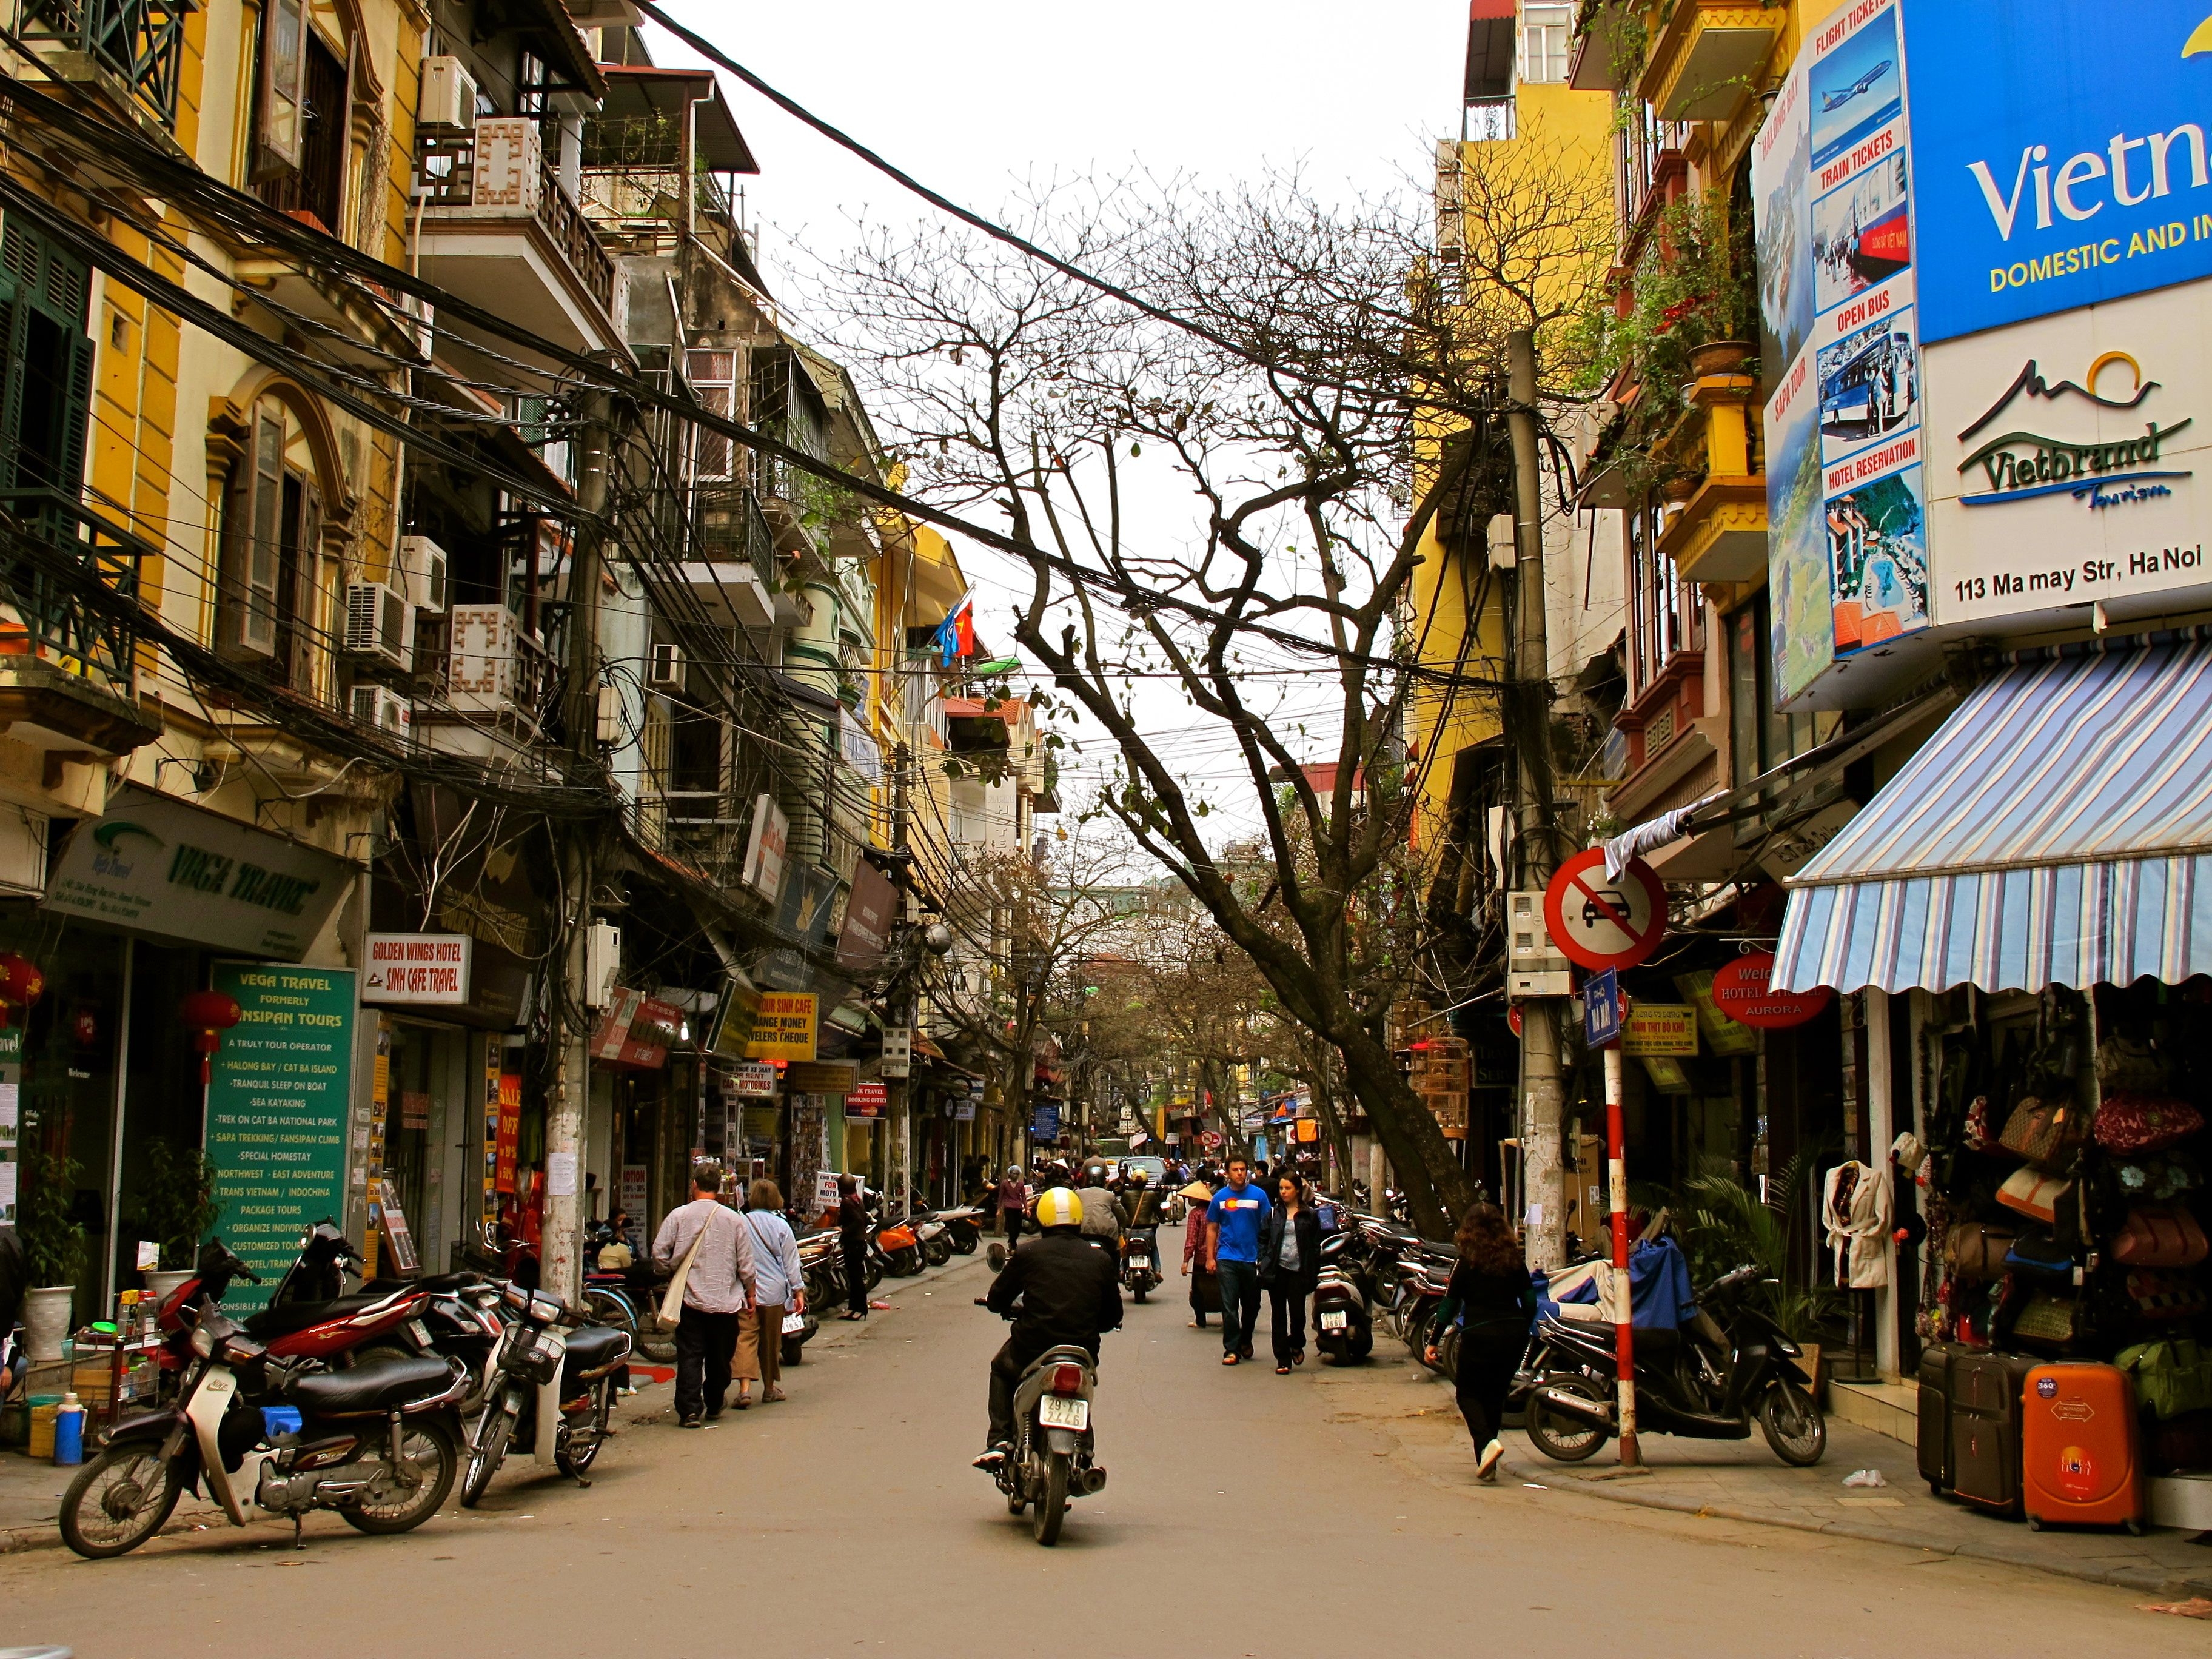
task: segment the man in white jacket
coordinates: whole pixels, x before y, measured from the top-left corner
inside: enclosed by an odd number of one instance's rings
[[[676,1403],[679,1427],[696,1428],[719,1417],[725,1407],[740,1314],[757,1305],[750,1232],[737,1212],[720,1202],[720,1170],[708,1164],[694,1170],[692,1201],[672,1211],[665,1218],[654,1241],[654,1262],[666,1271],[676,1272],[690,1259],[676,1340],[678,1353]]]

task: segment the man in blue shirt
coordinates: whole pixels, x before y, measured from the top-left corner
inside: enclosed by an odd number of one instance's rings
[[[1250,1180],[1249,1160],[1238,1154],[1229,1161],[1227,1183],[1209,1203],[1206,1228],[1206,1267],[1218,1277],[1223,1317],[1224,1365],[1233,1365],[1253,1358],[1253,1336],[1260,1301],[1258,1256],[1261,1236],[1271,1206],[1265,1192]]]

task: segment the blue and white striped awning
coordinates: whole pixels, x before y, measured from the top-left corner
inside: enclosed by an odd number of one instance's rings
[[[2018,654],[2009,667],[1973,692],[1905,766],[1793,879],[1771,982],[1778,989],[1945,989],[1968,981],[1987,991],[2129,983],[2147,975],[2174,983],[2212,970],[2212,636],[2197,630],[2147,644],[2075,647]]]

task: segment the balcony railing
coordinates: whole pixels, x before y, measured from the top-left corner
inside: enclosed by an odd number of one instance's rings
[[[559,182],[531,117],[484,118],[471,131],[423,133],[418,143],[416,194],[433,209],[465,210],[473,216],[492,216],[503,210],[532,216],[607,315],[614,317],[618,276],[614,260],[600,245],[588,219]]]
[[[709,562],[750,564],[756,577],[766,584],[775,580],[774,535],[753,490],[736,482],[702,482],[696,489],[696,543]]]
[[[197,9],[191,0],[19,0],[14,10],[15,35],[65,79],[112,77],[117,90],[168,129],[175,128],[185,47],[185,17]],[[93,77],[71,73],[78,64],[96,72]]]
[[[88,600],[82,579],[71,580],[66,566],[76,565],[133,607],[138,602],[143,562],[159,556],[159,548],[100,518],[81,501],[56,489],[0,491],[0,511],[17,532],[52,550],[52,558],[12,543],[0,546],[0,598],[16,612],[15,629],[0,621],[0,657],[30,655],[85,679],[88,686],[136,704],[138,632],[118,607]]]

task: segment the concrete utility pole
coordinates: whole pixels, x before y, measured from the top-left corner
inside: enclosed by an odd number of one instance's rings
[[[915,1023],[914,981],[921,964],[919,952],[909,947],[914,927],[905,914],[908,900],[907,889],[902,884],[897,890],[900,957],[911,957],[897,971],[890,1012],[894,1020],[909,1031],[908,1076],[887,1079],[887,1111],[895,1127],[894,1152],[896,1171],[890,1188],[895,1197],[905,1199],[909,1208],[911,1075],[912,1030]],[[895,748],[890,828],[894,851],[902,854],[908,850],[909,811],[908,770],[911,755],[903,741]]]
[[[1549,720],[1550,699],[1535,354],[1532,331],[1512,331],[1507,337],[1509,426],[1514,462],[1516,549],[1515,681],[1506,702],[1507,730],[1516,756],[1521,890],[1541,890],[1553,876],[1553,779]],[[1565,1251],[1561,1064],[1558,1000],[1542,999],[1522,1003],[1519,1133],[1525,1198],[1525,1254],[1530,1267],[1549,1270],[1563,1265]]]
[[[550,1028],[558,1046],[554,1080],[546,1105],[546,1193],[541,1271],[543,1289],[568,1304],[580,1304],[584,1127],[589,1087],[588,1028],[570,1030],[569,1017],[581,1012],[595,988],[586,985],[594,870],[590,820],[579,820],[566,829],[562,853],[563,994]],[[583,399],[580,412],[577,498],[580,517],[571,559],[565,716],[574,777],[590,777],[601,768],[598,745],[599,655],[597,636],[601,570],[600,520],[608,498],[608,394],[595,392]]]

